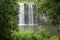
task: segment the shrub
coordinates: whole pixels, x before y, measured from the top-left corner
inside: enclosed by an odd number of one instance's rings
[[[18,20],[18,7],[16,1],[17,0],[0,0],[0,40],[12,40],[11,35],[11,30],[15,29],[16,26],[17,28]]]
[[[48,40],[46,39],[50,38],[50,33],[46,31],[46,30],[41,27],[40,26],[40,30],[36,32],[28,31],[24,31],[18,30],[20,31],[14,31],[12,36],[14,37],[14,40]]]
[[[51,36],[50,40],[59,40],[59,37],[55,35]]]

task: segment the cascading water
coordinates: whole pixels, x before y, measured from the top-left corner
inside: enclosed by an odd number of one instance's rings
[[[34,17],[33,13],[34,13],[34,10],[33,9],[34,9],[34,7],[33,4],[24,4],[24,3],[19,3],[19,5],[20,7],[19,7],[19,12],[21,13],[19,14],[19,26],[28,26],[28,25],[34,25],[34,20],[35,20]],[[27,8],[26,8],[27,5]],[[27,10],[27,11],[26,11]],[[27,13],[26,13],[27,12]]]
[[[34,24],[33,15],[33,5],[31,4],[27,6],[29,7],[29,12],[28,14],[29,16],[29,25],[33,25]]]
[[[20,8],[19,13],[20,11],[19,18],[19,25],[24,25],[25,23],[24,12],[24,4],[23,3],[19,3],[19,7],[20,5],[19,10]]]

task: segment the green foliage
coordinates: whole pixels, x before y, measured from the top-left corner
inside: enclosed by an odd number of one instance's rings
[[[37,6],[39,10],[42,10],[39,12],[47,14],[48,16],[51,20],[52,21],[52,24],[60,24],[60,0],[0,0],[0,40],[13,40],[14,37],[14,40],[47,40],[48,38],[50,38],[50,33],[48,32],[46,30],[40,27],[40,28],[38,32],[35,33],[30,31],[26,31],[24,32],[24,31],[20,31],[20,30],[19,31],[16,31],[16,29],[18,25],[17,24],[18,24],[18,6],[17,4],[16,1],[19,1],[22,2],[22,1],[26,1],[31,3],[34,2],[34,3],[37,3]],[[54,38],[54,40],[59,40],[58,37],[54,36],[52,38]],[[12,31],[11,30],[14,30],[12,34]],[[12,37],[12,36],[14,36]],[[14,29],[15,29],[15,30]],[[55,38],[56,38],[56,39]]]
[[[39,0],[17,0],[17,2],[21,2],[28,3],[35,3]]]
[[[49,39],[52,40],[59,40],[59,37],[55,35],[54,35]]]
[[[28,1],[28,2],[32,1],[32,2],[37,0],[17,0],[20,1]]]
[[[41,0],[37,2],[38,8],[39,9],[41,13],[45,13],[49,18],[50,20],[51,18],[51,22],[53,25],[60,24],[60,9],[59,11],[60,7],[60,0]]]
[[[18,20],[18,6],[16,2],[16,0],[0,0],[0,40],[12,40],[11,35],[11,30],[15,29],[16,26],[17,28]]]
[[[12,35],[14,38],[14,40],[48,40],[46,39],[50,38],[51,34],[44,29],[45,28],[40,27],[39,31],[35,32],[29,31],[24,31],[18,30],[20,31],[14,31]]]

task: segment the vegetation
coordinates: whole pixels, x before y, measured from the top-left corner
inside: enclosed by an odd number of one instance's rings
[[[11,30],[17,29],[16,28],[18,23],[18,7],[15,0],[0,0],[0,40],[12,40],[11,34]]]
[[[58,36],[54,35],[52,35],[52,34],[48,32],[44,29],[40,27],[39,31],[35,32],[36,33],[29,31],[25,31],[25,32],[17,29],[18,25],[18,19],[19,21],[18,16],[19,13],[18,12],[19,9],[17,8],[19,8],[17,2],[23,2],[27,3],[25,2],[30,3],[36,3],[37,5],[38,11],[40,11],[39,15],[41,13],[42,14],[46,14],[47,16],[50,20],[52,24],[52,25],[56,25],[60,24],[60,0],[0,0],[0,40],[60,40],[60,38]],[[58,30],[60,33],[60,26]],[[18,30],[18,31],[17,32],[17,30]]]
[[[59,13],[60,9],[59,11],[60,7],[60,0],[49,0],[51,1],[47,0],[38,0],[37,5],[38,3],[38,8],[41,12],[42,13],[46,14],[51,21],[52,25],[56,25],[60,24],[60,11]]]
[[[48,32],[41,26],[40,27],[39,31],[35,32],[29,31],[24,31],[18,30],[20,31],[14,31],[12,35],[14,38],[14,40],[59,40],[58,36],[54,35],[52,37],[52,34]]]
[[[25,32],[23,31],[18,30],[20,31],[14,31],[13,34],[14,40],[46,40],[47,37],[50,37],[50,35],[47,31],[47,34],[46,31],[41,27],[39,31],[40,32],[35,32],[35,33],[31,31],[26,31]],[[43,32],[43,33],[42,34],[42,32]]]

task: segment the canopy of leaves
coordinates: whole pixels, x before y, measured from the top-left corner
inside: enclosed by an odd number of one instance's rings
[[[18,8],[17,4],[15,0],[0,0],[0,40],[12,40],[11,37],[11,30],[15,29],[16,26],[17,28],[18,20]]]
[[[38,5],[38,9],[43,13],[47,14],[47,16],[51,19],[51,23],[55,25],[58,24],[60,24],[60,0],[38,0],[37,5]]]

